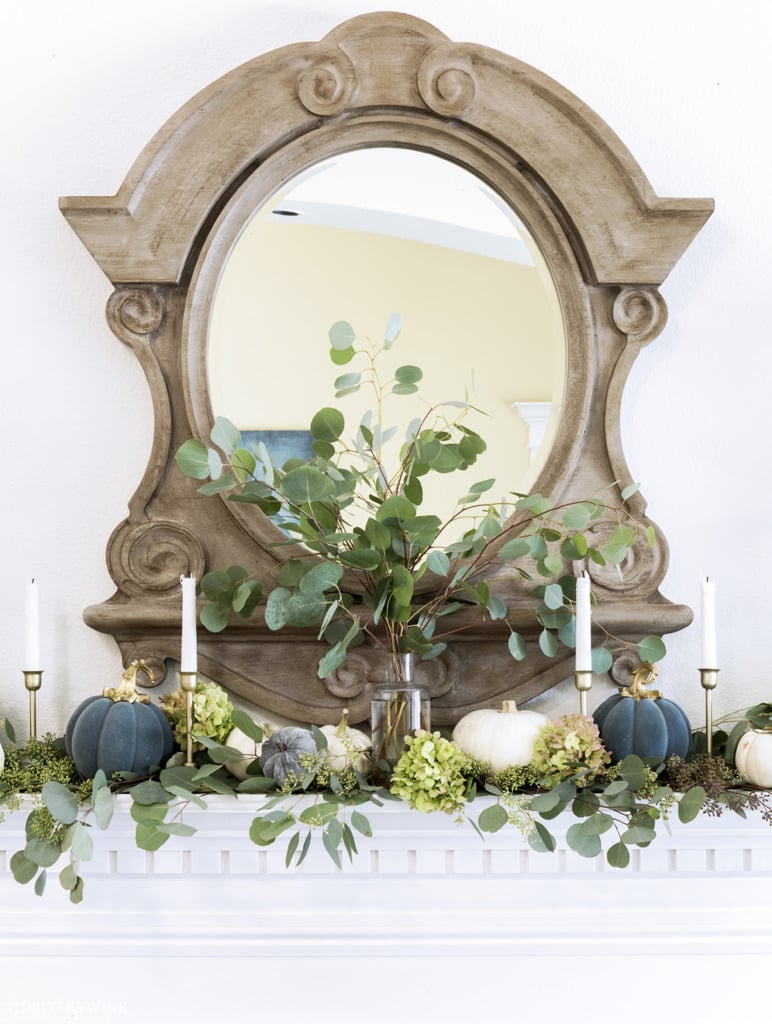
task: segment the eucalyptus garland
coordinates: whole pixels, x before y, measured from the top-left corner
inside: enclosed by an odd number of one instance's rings
[[[702,813],[758,811],[772,825],[770,792],[747,785],[723,753],[712,756],[698,752],[689,761],[674,757],[663,764],[648,763],[633,754],[612,765],[592,722],[571,714],[541,727],[531,763],[493,774],[488,765],[463,753],[452,740],[438,732],[416,732],[394,768],[389,787],[376,785],[358,769],[362,750],[352,745],[342,768],[331,770],[325,733],[312,726],[316,752],[300,755],[297,772],[289,774],[281,785],[263,774],[256,758],[241,782],[225,766],[244,754],[204,734],[195,736],[201,749],[190,767],[181,751],[144,779],[123,774],[108,780],[100,770],[93,780],[81,780],[56,738],[50,736],[18,748],[6,723],[6,772],[0,779],[0,805],[17,809],[23,795],[34,794],[35,805],[28,815],[26,846],[12,855],[10,867],[17,882],[32,883],[38,896],[44,892],[49,871],[65,857],[57,878],[73,903],[81,902],[85,888],[80,865],[92,858],[92,828],[109,829],[119,793],[129,794],[137,848],[154,852],[175,836],[188,837],[197,831],[184,820],[187,807],[207,808],[206,795],[265,794],[265,803],[249,824],[249,838],[263,848],[285,835],[287,868],[301,864],[317,840],[339,869],[358,854],[358,838],[374,834],[365,809],[398,799],[421,813],[445,813],[470,824],[483,837],[511,826],[535,851],[552,852],[558,846],[549,823],[565,812],[576,818],[565,833],[569,848],[585,858],[604,856],[611,867],[626,868],[633,848],[646,848],[656,839],[658,827],[672,814],[687,823]],[[736,714],[732,739],[772,712],[772,705],[760,705]],[[244,711],[232,710],[232,724],[260,744],[263,730]],[[730,734],[716,732],[714,749],[725,751]],[[481,811],[475,796],[490,796]]]

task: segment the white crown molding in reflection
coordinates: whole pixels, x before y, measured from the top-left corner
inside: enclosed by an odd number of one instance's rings
[[[512,406],[522,418],[528,430],[528,446],[531,462],[533,460],[543,440],[552,405],[550,401],[526,401],[524,402],[513,402]]]

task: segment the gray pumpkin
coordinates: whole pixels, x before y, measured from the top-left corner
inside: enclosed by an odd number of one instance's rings
[[[310,730],[288,725],[276,731],[264,742],[260,756],[260,764],[263,774],[274,779],[278,786],[282,786],[289,775],[293,774],[299,778],[305,773],[298,760],[301,755],[316,753],[316,744]]]

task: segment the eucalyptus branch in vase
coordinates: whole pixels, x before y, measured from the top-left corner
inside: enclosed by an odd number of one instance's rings
[[[437,657],[445,649],[447,638],[487,619],[509,625],[508,650],[517,661],[526,656],[526,640],[510,623],[507,603],[486,583],[485,572],[495,562],[511,563],[539,600],[535,613],[541,628],[539,644],[544,655],[553,656],[561,643],[574,647],[575,562],[620,565],[643,531],[653,545],[653,530],[636,522],[625,503],[638,487],[608,486],[619,499],[612,505],[600,495],[556,505],[541,494],[511,494],[511,500],[495,505],[486,499],[496,480],[476,480],[458,500],[455,511],[444,518],[424,510],[424,481],[433,475],[468,471],[487,448],[482,436],[465,422],[475,409],[467,400],[430,405],[403,430],[385,422],[386,409],[403,396],[416,395],[424,373],[414,365],[400,365],[387,380],[380,372],[380,359],[396,344],[402,319],[393,315],[380,344],[358,336],[347,321],[334,324],[329,333],[331,361],[337,366],[357,364],[334,381],[338,400],[369,387],[374,407],[360,418],[347,441],[345,416],[337,407],[324,407],[311,419],[312,458],[275,465],[265,445],[244,446],[239,430],[225,418],[216,419],[211,435],[214,448],[194,438],[183,443],[176,456],[184,474],[206,482],[198,490],[205,495],[227,493],[230,500],[253,504],[288,534],[285,544],[303,543],[307,553],[291,555],[280,567],[276,585],[265,598],[265,621],[268,628],[318,627],[318,636],[329,644],[317,667],[320,679],[328,676],[342,663],[351,647],[366,641],[393,654],[412,653],[425,660]],[[213,632],[225,628],[232,612],[248,618],[263,598],[261,585],[244,567],[234,566],[207,574],[200,583],[207,602],[200,618]],[[616,521],[605,543],[591,543],[586,528],[602,517]],[[663,656],[665,647],[657,636],[643,639],[642,657],[650,661]],[[593,652],[593,670],[603,673],[610,667],[613,656],[604,644]],[[453,622],[454,614],[476,607],[480,617]]]

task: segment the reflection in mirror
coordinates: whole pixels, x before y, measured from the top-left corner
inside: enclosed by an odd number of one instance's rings
[[[496,478],[492,501],[512,491],[528,491],[549,455],[563,399],[566,348],[561,310],[552,278],[536,243],[511,209],[480,179],[447,160],[415,150],[380,147],[349,152],[321,162],[293,178],[253,215],[227,259],[212,305],[207,356],[212,414],[226,416],[252,438],[265,440],[278,465],[292,449],[293,432],[302,458],[310,419],[320,406],[334,404],[343,411],[351,435],[373,399],[368,389],[335,401],[333,381],[343,371],[329,361],[328,329],[335,321],[348,320],[358,334],[380,341],[392,312],[403,315],[403,333],[379,368],[385,373],[407,362],[424,370],[419,397],[395,396],[383,420],[398,426],[400,439],[408,422],[426,412],[426,404],[465,399],[484,413],[470,412],[467,424],[486,438],[488,450],[474,466],[475,479]],[[426,508],[445,517],[470,482],[439,478],[426,496]],[[282,449],[272,447],[277,431],[282,433]]]

